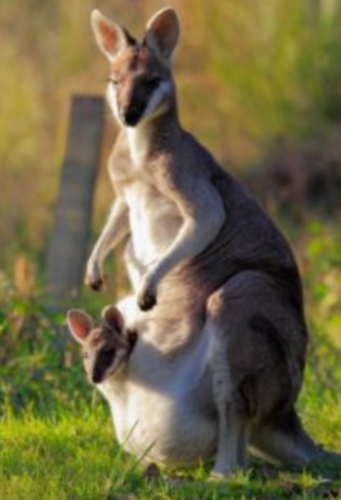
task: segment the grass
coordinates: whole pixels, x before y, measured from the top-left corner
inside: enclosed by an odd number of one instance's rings
[[[15,500],[109,500],[158,499],[162,500],[231,498],[260,499],[298,499],[341,498],[341,470],[334,470],[322,465],[318,470],[293,473],[282,471],[260,462],[252,461],[250,469],[243,473],[238,473],[229,481],[214,483],[208,481],[209,465],[190,471],[176,471],[176,477],[171,471],[164,471],[163,479],[157,478],[150,480],[139,458],[126,455],[114,440],[109,410],[99,397],[92,397],[92,404],[84,403],[91,395],[91,389],[87,387],[84,401],[57,404],[44,410],[41,405],[38,410],[31,406],[16,414],[11,405],[4,404],[0,430],[0,498]],[[341,400],[335,385],[323,390],[319,384],[314,383],[314,372],[312,363],[308,370],[307,383],[300,402],[302,416],[310,432],[327,447],[341,450]]]
[[[317,474],[306,473],[298,474],[279,472],[274,468],[254,463],[252,469],[242,474],[238,473],[229,481],[218,483],[207,482],[207,470],[203,468],[191,472],[195,480],[182,482],[173,478],[148,480],[142,466],[132,457],[125,456],[112,439],[112,430],[107,413],[100,408],[95,411],[75,414],[53,414],[44,418],[27,412],[19,418],[8,416],[2,421],[0,436],[2,442],[0,457],[1,468],[0,472],[1,498],[33,500],[37,499],[52,500],[112,500],[120,498],[158,499],[255,498],[283,499],[288,498],[341,498],[341,480],[326,481],[323,476],[323,471]],[[339,423],[341,420],[341,405],[338,410]],[[341,436],[339,432],[339,444],[341,444]]]

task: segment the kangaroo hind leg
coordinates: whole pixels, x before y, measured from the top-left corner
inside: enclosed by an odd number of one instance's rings
[[[207,309],[207,324],[214,338],[214,347],[211,361],[212,371],[213,394],[218,418],[218,437],[216,457],[211,477],[215,479],[227,477],[236,470],[246,466],[247,432],[247,421],[239,410],[236,394],[236,388],[231,373],[228,354],[229,346],[229,319],[226,315],[226,303],[228,297],[224,286],[209,298]]]
[[[299,329],[296,329],[295,317],[287,305],[275,280],[262,272],[254,271],[243,271],[228,280],[220,289],[210,296],[207,303],[207,322],[211,330],[215,346],[212,358],[212,368],[213,390],[218,416],[218,441],[216,463],[213,470],[228,476],[230,471],[244,466],[250,426],[269,419],[273,413],[288,411],[292,408],[300,388],[302,371],[297,359],[304,351],[304,341],[300,337]]]

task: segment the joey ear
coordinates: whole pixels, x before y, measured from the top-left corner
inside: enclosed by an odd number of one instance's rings
[[[122,313],[114,306],[106,306],[102,311],[101,315],[104,322],[109,328],[113,329],[117,333],[121,334],[123,333],[124,325],[124,319]]]
[[[109,60],[112,61],[120,51],[126,48],[130,45],[134,45],[136,42],[126,30],[117,24],[111,21],[98,10],[94,10],[91,15],[91,23],[95,38],[96,41],[99,47]]]
[[[88,314],[81,310],[76,309],[72,309],[67,312],[67,324],[70,332],[77,342],[83,344],[87,336],[94,327],[94,323],[92,319]]]
[[[144,44],[146,45],[162,59],[169,60],[178,42],[180,31],[180,26],[178,17],[175,10],[169,7],[167,7],[158,11],[147,23]]]

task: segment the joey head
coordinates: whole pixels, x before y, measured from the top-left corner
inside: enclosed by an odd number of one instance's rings
[[[102,319],[99,325],[95,325],[93,319],[84,311],[76,309],[69,310],[67,314],[67,322],[70,332],[77,342],[82,345],[82,354],[84,365],[89,381],[94,384],[98,384],[104,381],[107,377],[118,373],[124,369],[128,362],[136,341],[136,333],[125,330],[122,316],[118,309],[112,306],[107,306],[102,313]]]

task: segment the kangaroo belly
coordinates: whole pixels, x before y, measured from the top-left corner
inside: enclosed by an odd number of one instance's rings
[[[124,449],[150,462],[156,462],[170,466],[189,465],[197,463],[201,460],[210,457],[214,454],[217,440],[217,423],[215,415],[206,408],[199,407],[191,396],[186,393],[181,395],[167,395],[151,392],[133,385],[126,387],[124,398],[116,398],[112,403],[112,412],[117,439]]]

